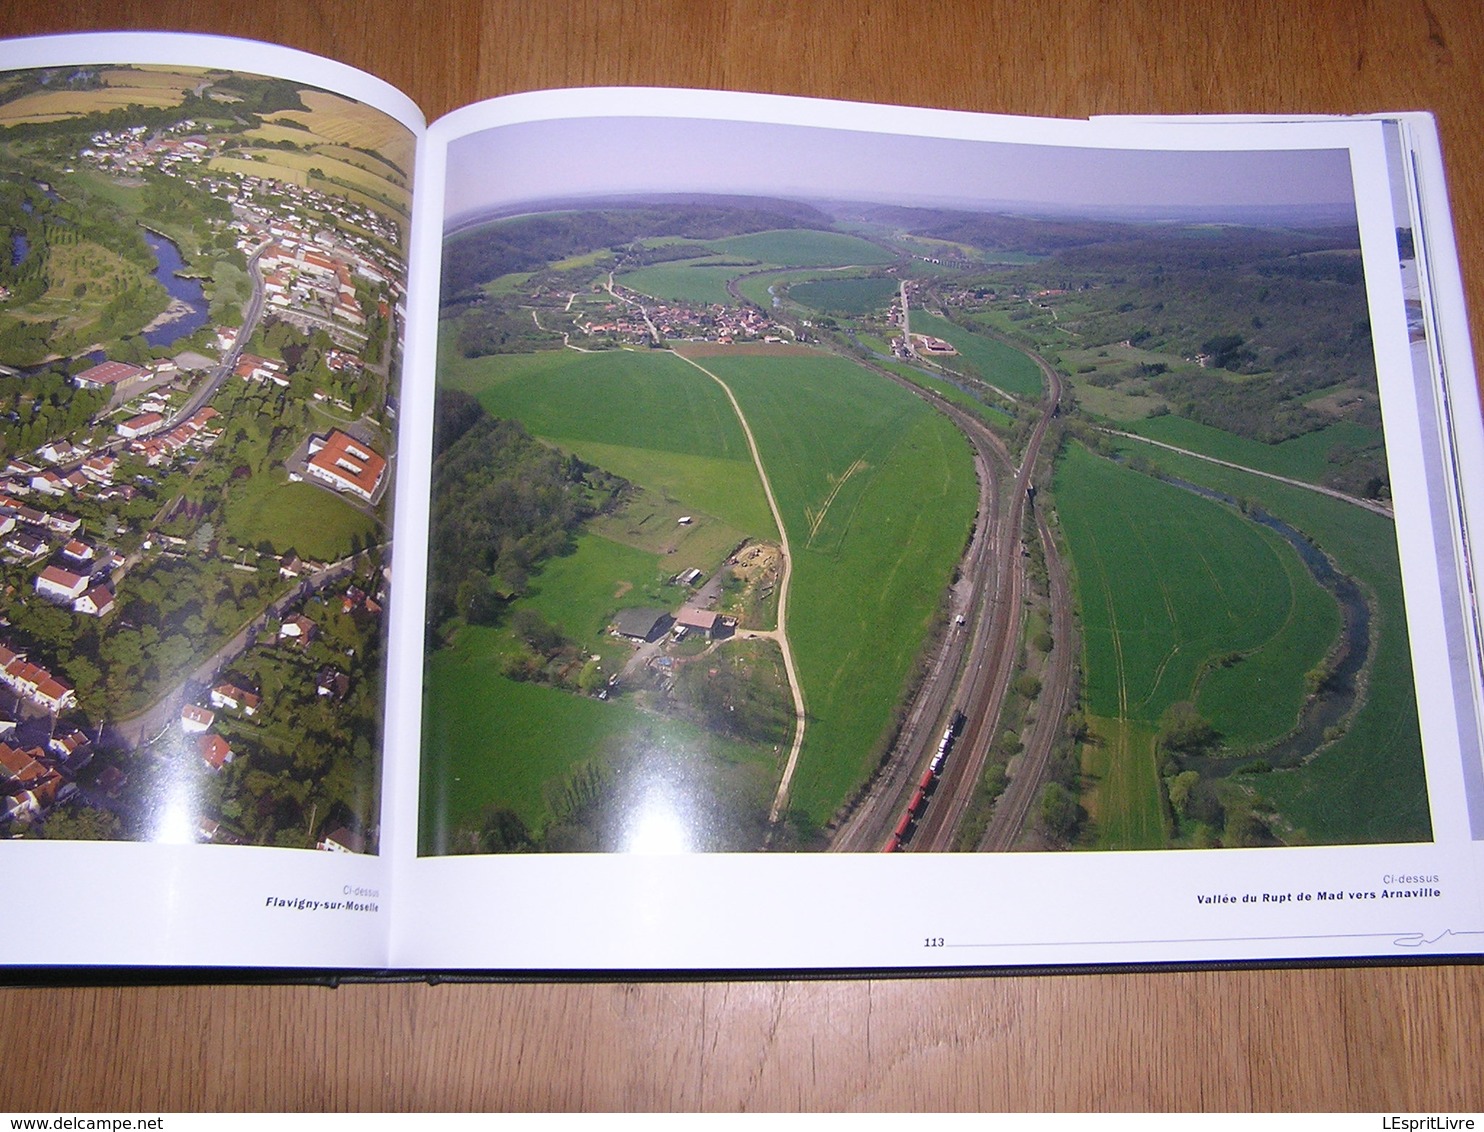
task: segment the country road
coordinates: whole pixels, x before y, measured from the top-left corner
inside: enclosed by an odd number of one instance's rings
[[[776,823],[784,811],[792,778],[796,768],[805,733],[806,713],[802,690],[787,632],[787,610],[793,563],[786,527],[752,431],[745,415],[732,390],[723,379],[691,358],[675,353],[677,357],[698,369],[718,384],[725,393],[743,430],[771,512],[778,530],[782,557],[782,569],[777,594],[777,625],[774,634],[781,650],[792,696],[796,720],[794,736],[777,791],[770,808],[769,819],[770,826]]]

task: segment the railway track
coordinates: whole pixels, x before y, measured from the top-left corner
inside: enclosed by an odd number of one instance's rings
[[[979,516],[959,577],[964,591],[953,596],[953,618],[963,623],[950,631],[913,700],[893,750],[867,792],[838,831],[831,846],[836,851],[898,850],[941,851],[952,849],[987,762],[1016,666],[1024,617],[1025,572],[1023,526],[1033,471],[1062,393],[1060,377],[1044,360],[1032,354],[1046,379],[1046,393],[1018,465],[995,434],[976,417],[944,399],[876,366],[870,367],[934,404],[955,422],[974,448],[981,489]],[[1044,516],[1037,512],[1037,529],[1050,577],[1054,645],[1043,679],[1037,719],[1024,735],[1025,751],[1016,775],[1000,801],[980,849],[1011,849],[1042,785],[1060,722],[1070,704],[1072,681],[1072,627],[1069,585]],[[952,744],[945,750],[942,736],[953,731]]]

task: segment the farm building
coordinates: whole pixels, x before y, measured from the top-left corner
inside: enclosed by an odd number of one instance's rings
[[[614,623],[615,630],[620,636],[637,641],[650,641],[656,639],[668,629],[671,619],[667,610],[646,608],[621,609],[615,616]]]
[[[713,610],[704,610],[691,606],[683,606],[674,617],[676,625],[692,631],[703,633],[713,637],[725,624],[720,614]]]

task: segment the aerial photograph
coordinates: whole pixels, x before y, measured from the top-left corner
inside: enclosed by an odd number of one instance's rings
[[[0,837],[217,843],[374,854],[378,846],[385,607],[412,135],[380,110],[297,82],[229,71],[165,66],[98,65],[0,72],[0,224],[9,236],[0,260],[0,826]]]
[[[426,619],[419,853],[1092,851],[1414,842],[1432,838],[1353,183],[1346,150],[1146,151],[949,139],[734,121],[610,117],[500,126],[458,139],[448,149]],[[1397,229],[1398,261],[1412,257],[1410,232]]]

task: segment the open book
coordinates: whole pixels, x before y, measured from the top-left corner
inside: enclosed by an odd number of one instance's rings
[[[1337,119],[1037,120],[674,89],[562,91],[497,98],[427,124],[405,96],[342,65],[259,43],[122,34],[0,43],[0,444],[0,862],[28,928],[0,944],[3,964],[485,971],[882,969],[1437,956],[1484,950],[1479,524],[1484,438],[1436,134],[1426,114]]]

